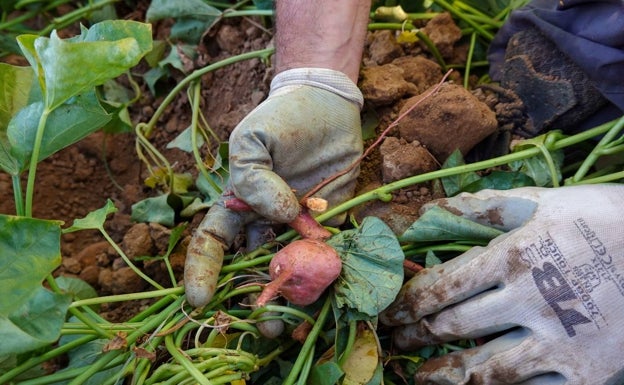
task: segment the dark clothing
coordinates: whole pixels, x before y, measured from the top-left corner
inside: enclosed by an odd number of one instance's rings
[[[534,0],[526,6],[513,12],[506,23],[499,31],[491,45],[489,55],[491,78],[496,81],[500,79],[507,43],[511,37],[519,31],[535,28],[545,37],[554,43],[559,50],[586,73],[593,84],[611,104],[602,109],[585,123],[587,127],[611,120],[624,114],[624,1],[618,0],[591,1],[585,0]]]

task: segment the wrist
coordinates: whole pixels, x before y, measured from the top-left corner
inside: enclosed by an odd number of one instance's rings
[[[276,5],[276,48],[275,63],[276,73],[297,68],[323,68],[338,71],[347,75],[353,82],[357,82],[366,33],[366,28],[370,11],[370,0],[317,0],[313,1],[305,0],[277,0]]]
[[[338,95],[355,104],[361,109],[363,106],[363,97],[361,92],[355,83],[345,74],[339,71],[325,68],[295,68],[280,72],[272,79],[270,95],[278,93],[290,86],[299,86],[303,85],[310,86],[326,90]]]

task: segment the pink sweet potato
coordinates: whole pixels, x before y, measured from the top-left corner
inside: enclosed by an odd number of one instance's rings
[[[269,300],[279,293],[290,302],[296,305],[303,306],[311,304],[317,300],[325,290],[341,273],[342,263],[338,254],[332,247],[321,241],[313,239],[300,239],[292,242],[278,252],[273,258],[269,266],[272,281],[266,285],[262,293],[258,298],[257,305],[262,307]]]
[[[269,266],[269,270],[272,281],[266,285],[263,291],[257,299],[256,306],[262,307],[273,298],[279,294],[295,305],[303,306],[313,304],[341,273],[342,265],[341,258],[335,250],[324,242],[331,236],[330,232],[322,226],[311,216],[306,207],[302,207],[299,215],[289,224],[303,239],[293,241],[275,254]],[[248,211],[252,209],[245,202],[237,198],[231,198],[224,203],[227,208],[237,211]]]

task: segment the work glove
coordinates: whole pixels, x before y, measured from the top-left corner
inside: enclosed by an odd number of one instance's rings
[[[224,254],[244,226],[247,231],[249,240],[255,245],[261,243],[262,233],[267,231],[267,225],[274,223],[289,223],[300,213],[299,199],[322,181],[354,164],[362,154],[360,111],[363,104],[363,97],[356,85],[345,74],[333,70],[317,68],[300,68],[280,72],[273,80],[268,98],[243,119],[231,134],[229,142],[229,165],[230,177],[227,188],[220,200],[212,206],[192,237],[187,253],[184,276],[187,299],[192,306],[201,307],[208,303],[214,293]],[[320,190],[313,196],[327,199],[330,208],[353,197],[358,170],[357,166]],[[243,201],[253,210],[248,212],[236,211],[226,207],[226,201],[235,197]],[[344,216],[334,221],[344,221]]]
[[[555,188],[551,189],[530,187],[504,191],[487,190],[474,194],[464,194],[432,203],[455,214],[508,232],[496,238],[486,247],[475,247],[458,257],[420,272],[405,284],[394,303],[379,316],[382,323],[394,326],[393,341],[398,349],[411,349],[444,342],[483,337],[491,339],[482,345],[428,360],[416,374],[418,384],[483,384],[596,385],[624,383],[624,362],[621,357],[624,344],[624,239],[624,185],[605,184]]]

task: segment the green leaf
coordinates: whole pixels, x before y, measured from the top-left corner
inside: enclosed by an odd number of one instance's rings
[[[190,17],[207,21],[215,21],[223,13],[218,9],[207,4],[201,0],[178,0],[174,2],[166,0],[154,0],[151,3],[147,11],[146,16],[147,21],[150,22],[168,18],[173,18]]]
[[[488,241],[504,233],[499,230],[479,224],[468,219],[455,215],[448,211],[438,206],[433,206],[422,215],[401,235],[400,240],[403,242],[420,242],[461,240],[462,241]]]
[[[89,213],[83,218],[75,219],[73,225],[63,230],[63,233],[68,233],[76,231],[83,230],[93,229],[102,230],[105,222],[108,215],[117,211],[117,209],[109,198],[105,206]]]
[[[269,10],[274,9],[274,0],[253,0],[253,2],[257,9],[264,10]]]
[[[557,178],[558,181],[562,179],[561,169],[564,159],[564,155],[563,150],[549,152],[550,154],[555,166],[555,170],[556,174],[553,176],[550,171],[550,168],[546,159],[542,156],[537,156],[513,162],[509,164],[511,169],[525,174],[531,178],[534,182],[534,185],[541,187],[552,186],[553,177]]]
[[[85,94],[76,96],[50,113],[47,119],[40,150],[39,160],[42,160],[64,148],[82,139],[103,126],[113,117],[102,108],[94,92],[91,91]],[[43,103],[37,102],[29,105],[18,113],[9,124],[7,135],[11,146],[11,154],[22,172],[28,167],[38,127],[39,119],[44,110]]]
[[[4,289],[0,307],[0,343],[0,356],[24,352],[48,345],[58,338],[65,314],[71,300],[69,296],[53,294],[41,285],[43,279],[61,264],[60,244],[61,222],[13,216],[0,215],[0,280]]]
[[[219,187],[221,191],[216,190],[213,185],[206,178],[203,173],[199,174],[195,182],[196,186],[205,198],[203,203],[210,206],[216,202],[220,196],[222,191],[224,191],[227,183],[229,174],[223,173],[221,174],[225,174],[225,178],[221,178],[218,174],[214,173],[210,173],[208,176],[214,184]]]
[[[338,383],[338,381],[344,374],[340,367],[336,362],[332,361],[328,361],[318,365],[316,365],[311,369],[310,376],[308,380],[308,384],[323,385],[333,385]]]
[[[138,222],[152,222],[159,223],[166,226],[173,226],[175,222],[175,211],[168,203],[168,198],[167,193],[159,196],[145,199],[132,205],[132,209],[131,220]]]
[[[433,251],[429,250],[428,250],[426,254],[425,261],[425,267],[428,268],[442,263],[442,261],[437,257]]]
[[[34,70],[44,95],[44,105],[49,110],[53,110],[74,96],[86,92],[112,78],[117,77],[136,65],[139,61],[152,47],[151,25],[127,20],[110,20],[95,24],[89,29],[82,28],[82,34],[70,39],[60,39],[54,30],[49,38],[32,35],[20,35],[17,39],[21,49]]]
[[[167,144],[166,148],[168,149],[177,148],[181,150],[189,153],[193,153],[192,134],[192,128],[190,125],[171,141]],[[203,136],[198,134],[196,140],[198,148],[199,147],[203,146],[204,142]]]
[[[60,373],[77,368],[84,368],[86,369],[102,356],[104,347],[111,340],[103,339],[96,339],[76,347],[68,352],[69,363],[67,367],[57,372]],[[80,385],[99,385],[116,376],[119,376],[122,371],[123,364],[121,364],[110,368],[99,371],[92,376]],[[59,345],[63,346],[79,338],[83,337],[83,335],[67,335],[60,338]],[[55,383],[55,385],[61,385],[71,383],[67,381]]]
[[[12,175],[18,175],[20,167],[15,159],[11,156],[10,151],[11,146],[7,134],[9,123],[14,115],[28,104],[29,95],[34,81],[34,71],[29,67],[19,67],[6,64],[0,63],[0,90],[0,166],[3,170]]]
[[[518,172],[493,171],[489,174],[464,187],[463,192],[476,192],[484,189],[507,190],[520,187],[531,186],[535,186],[534,180],[526,174]]]
[[[403,283],[403,265],[404,255],[398,242],[393,232],[383,221],[375,217],[367,217],[363,221],[359,229],[343,231],[330,239],[328,243],[336,249],[343,262],[343,272],[334,285],[336,296],[336,302],[340,308],[346,306],[370,317],[375,317],[394,300]]]
[[[445,191],[446,195],[450,197],[455,195],[462,191],[468,185],[474,182],[480,178],[475,172],[469,172],[442,178],[441,179],[442,184]],[[444,169],[465,165],[463,157],[459,150],[455,150],[445,161],[442,167]]]
[[[71,296],[53,293],[40,286],[25,302],[16,302],[20,307],[11,313],[0,312],[0,338],[3,342],[0,346],[0,356],[27,352],[51,344],[57,340],[68,308],[71,303]]]
[[[58,286],[62,290],[71,296],[72,299],[76,300],[94,298],[98,296],[96,290],[90,285],[86,282],[78,278],[61,276],[55,279]]]

